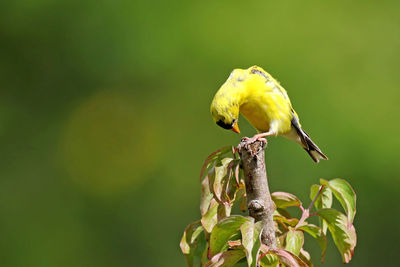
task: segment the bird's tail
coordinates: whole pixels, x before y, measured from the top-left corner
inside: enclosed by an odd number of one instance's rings
[[[322,153],[322,152],[317,145],[313,142],[309,136],[300,126],[298,122],[298,120],[295,116],[296,119],[292,119],[292,125],[295,130],[297,134],[297,142],[302,145],[302,146],[307,152],[313,160],[314,162],[318,163],[321,159],[328,160],[327,156]]]
[[[302,135],[300,136],[300,140],[301,138],[303,148],[304,148],[313,160],[313,161],[317,163],[322,159],[326,160],[328,159],[326,155],[325,156],[316,144],[315,144],[304,130],[302,130]]]

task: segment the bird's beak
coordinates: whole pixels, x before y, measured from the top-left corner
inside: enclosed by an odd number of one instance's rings
[[[235,123],[232,129],[231,130],[237,133],[240,133],[239,127],[237,121],[235,121]]]

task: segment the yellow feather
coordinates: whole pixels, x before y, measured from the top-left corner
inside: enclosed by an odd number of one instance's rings
[[[311,140],[307,134],[301,128],[297,114],[293,109],[290,100],[286,91],[271,75],[261,68],[257,66],[253,66],[247,69],[234,69],[227,80],[216,93],[211,105],[211,112],[215,122],[222,127],[226,129],[235,129],[239,115],[239,111],[253,126],[258,132],[267,133],[263,136],[272,135],[282,135],[302,145],[317,163],[320,159],[328,159]]]
[[[245,118],[260,132],[266,132],[270,130],[271,126],[276,128],[276,135],[284,134],[290,131],[291,121],[292,117],[291,104],[286,92],[272,76],[259,67],[255,66],[245,70],[239,69],[235,69],[225,83],[217,93],[211,107],[211,111],[223,117],[226,123],[231,122],[229,118],[237,119],[239,110]],[[264,74],[250,73],[255,70]],[[219,119],[213,117],[216,121]],[[233,116],[227,115],[232,113]]]

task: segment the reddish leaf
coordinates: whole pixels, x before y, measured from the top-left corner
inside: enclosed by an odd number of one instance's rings
[[[356,195],[353,189],[348,182],[343,179],[339,178],[337,178],[329,181],[323,180],[325,179],[320,179],[320,183],[323,185],[328,186],[332,191],[334,195],[339,201],[344,209],[347,215],[348,219],[348,223],[350,226],[353,222],[356,212]]]
[[[278,258],[277,255],[270,251],[268,247],[264,245],[262,245],[260,251],[260,255],[258,261],[261,267],[278,267],[280,263]]]
[[[308,264],[309,267],[313,267],[314,266],[311,260],[311,256],[310,255],[306,250],[302,249],[301,248],[299,257],[307,264]]]
[[[185,230],[183,236],[181,240],[180,245],[182,252],[185,256],[187,263],[188,267],[198,267],[202,266],[202,260],[203,252],[205,251],[207,243],[204,235],[203,228],[200,223],[200,221],[196,221],[188,226]]]
[[[223,155],[227,153],[232,151],[232,146],[225,146],[215,151],[208,156],[203,164],[203,165],[200,172],[200,180],[202,179],[205,173],[207,173],[210,168],[214,165],[216,160],[217,160]]]
[[[273,217],[274,221],[276,221],[286,225],[289,226],[295,227],[298,224],[299,220],[295,218],[289,219],[283,216],[276,212]]]
[[[278,256],[280,262],[288,266],[293,267],[308,267],[308,265],[296,255],[288,251],[281,249],[273,249],[275,250],[270,250]]]
[[[231,251],[227,251],[219,253],[212,257],[210,261],[204,266],[206,267],[231,267],[235,265],[238,261],[245,257],[245,253],[241,250],[229,250]]]
[[[356,239],[356,234],[355,229],[353,225],[348,225],[348,221],[346,216],[340,212],[334,209],[324,209],[317,211],[318,215],[327,222],[329,231],[332,235],[334,242],[338,249],[342,257],[343,262],[347,263],[351,260],[357,240]]]
[[[262,256],[270,254],[276,255],[281,263],[285,264],[286,266],[295,267],[309,267],[304,261],[297,256],[290,252],[283,249],[270,249],[264,244],[262,244],[261,247]],[[262,259],[262,257],[259,258]]]

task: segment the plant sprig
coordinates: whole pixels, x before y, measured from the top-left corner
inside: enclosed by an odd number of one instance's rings
[[[317,240],[321,249],[321,261],[324,260],[327,244],[326,234],[329,230],[345,264],[351,260],[356,244],[356,233],[353,223],[356,212],[356,195],[348,182],[340,178],[329,180],[320,179],[320,184],[310,186],[310,203],[305,210],[302,203],[295,195],[285,192],[273,192],[271,197],[277,207],[273,217],[276,224],[277,249],[271,249],[260,242],[261,229],[260,222],[255,222],[251,217],[231,214],[232,206],[239,205],[243,210],[246,196],[245,186],[239,160],[230,146],[219,149],[206,158],[201,171],[201,196],[200,207],[202,218],[188,226],[185,230],[180,244],[188,266],[223,266],[228,267],[244,261],[250,266],[274,267],[283,264],[289,266],[313,266],[310,254],[303,249],[305,232]],[[302,212],[300,219],[293,218],[287,209],[289,207],[298,207]],[[344,213],[332,208],[332,202],[335,197],[343,207]],[[312,224],[307,221],[312,216],[319,216],[319,225]],[[311,213],[312,209],[316,210]]]

